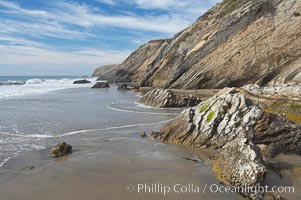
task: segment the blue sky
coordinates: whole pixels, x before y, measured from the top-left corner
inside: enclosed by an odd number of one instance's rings
[[[191,24],[201,15],[222,0],[71,0],[0,0],[0,76],[11,75],[90,75],[96,67],[107,64],[120,63],[134,50],[151,39],[171,37],[175,34]]]

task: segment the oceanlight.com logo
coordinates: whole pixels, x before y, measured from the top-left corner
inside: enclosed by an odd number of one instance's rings
[[[230,194],[228,193],[247,194],[254,195],[260,193],[273,193],[275,194],[292,193],[296,192],[294,186],[266,186],[268,185],[263,186],[258,184],[258,185],[252,187],[250,186],[231,187],[222,185],[214,184],[205,184],[204,186],[200,186],[193,183],[183,185],[183,184],[166,185],[159,183],[145,183],[141,184],[134,185],[130,184],[125,188],[129,192],[135,192],[139,194],[155,194],[166,195],[170,193],[183,194],[201,194],[207,192],[213,193]]]

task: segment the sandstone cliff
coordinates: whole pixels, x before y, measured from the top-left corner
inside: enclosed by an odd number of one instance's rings
[[[135,82],[140,86],[149,86],[163,88],[197,89],[202,88],[222,88],[228,86],[241,86],[246,84],[255,83],[259,85],[277,85],[289,82],[296,82],[301,84],[301,38],[301,31],[300,27],[301,21],[301,1],[295,0],[224,0],[201,17],[192,25],[170,39],[150,41],[131,54],[124,62],[116,68],[110,78],[116,82],[127,80]]]

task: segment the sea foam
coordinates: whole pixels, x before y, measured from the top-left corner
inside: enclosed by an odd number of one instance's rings
[[[27,80],[24,84],[21,84],[21,82],[11,81],[7,81],[7,84],[3,83],[0,87],[0,99],[13,97],[25,95],[35,95],[45,93],[52,91],[66,89],[70,88],[91,87],[93,83],[97,82],[96,81],[95,78],[90,78],[87,80],[91,81],[91,84],[73,84],[74,81],[79,79],[70,79],[64,78],[66,79],[31,79]],[[10,83],[16,83],[14,84],[8,84]]]

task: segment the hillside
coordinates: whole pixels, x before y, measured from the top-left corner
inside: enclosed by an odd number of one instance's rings
[[[234,86],[239,87],[248,84],[255,83],[262,86],[269,85],[279,85],[284,83],[293,82],[301,83],[301,31],[300,27],[301,21],[301,2],[296,0],[226,0],[211,9],[190,26],[170,39],[151,41],[137,49],[121,64],[110,69],[113,73],[107,74],[105,78],[115,82],[131,81],[135,82],[140,86],[150,86],[160,88],[198,89],[203,88],[222,88],[228,86]]]

